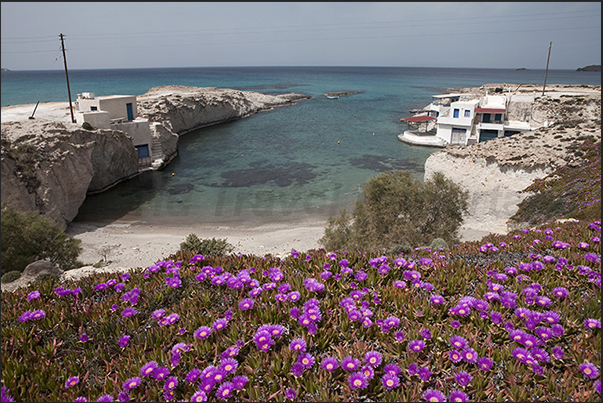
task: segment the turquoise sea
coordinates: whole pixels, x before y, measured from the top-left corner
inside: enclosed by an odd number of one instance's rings
[[[69,77],[72,99],[82,92],[89,91],[98,95],[123,94],[141,95],[153,87],[172,84],[191,86],[229,88],[274,94],[293,92],[309,95],[314,98],[235,121],[201,129],[182,136],[179,142],[179,154],[164,170],[145,172],[101,194],[88,196],[75,220],[81,222],[107,222],[119,220],[152,224],[250,224],[294,222],[336,215],[341,207],[351,207],[361,191],[362,184],[383,170],[408,169],[418,178],[422,180],[425,159],[438,149],[407,145],[397,140],[397,135],[407,128],[399,119],[409,116],[409,110],[423,107],[431,101],[431,95],[446,92],[447,88],[478,86],[489,83],[544,84],[544,70],[517,71],[512,69],[331,67],[227,67],[221,68],[181,68],[90,70],[69,70]],[[64,70],[1,72],[1,106],[52,101],[68,101]],[[564,70],[549,70],[546,84],[601,84],[601,73]],[[328,99],[322,94],[335,91],[356,91],[356,94],[334,100]]]

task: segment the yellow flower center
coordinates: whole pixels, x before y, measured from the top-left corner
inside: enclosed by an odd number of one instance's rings
[[[232,369],[232,365],[229,364],[225,366],[225,370],[228,371],[230,371]]]
[[[174,382],[170,382],[169,384],[169,388],[171,389],[175,387]]]
[[[430,400],[432,402],[438,402],[438,401],[437,397],[431,397]]]
[[[355,386],[361,386],[362,383],[361,380],[355,380],[354,383]]]
[[[136,382],[131,382],[129,385],[130,388],[132,388],[136,386]]]
[[[393,386],[394,383],[393,380],[387,380],[387,382],[386,382],[388,386]]]
[[[306,358],[305,357],[302,361],[303,364],[305,365],[309,363],[309,360]]]
[[[590,368],[585,368],[584,371],[585,374],[590,375],[592,371]]]
[[[326,365],[326,368],[330,370],[331,369],[333,368],[333,365],[329,363],[329,364]]]

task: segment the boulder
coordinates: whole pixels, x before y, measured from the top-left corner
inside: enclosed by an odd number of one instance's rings
[[[49,261],[45,260],[39,260],[29,264],[24,270],[22,276],[34,278],[41,274],[46,273],[59,276],[63,275],[63,270],[60,269],[53,264]]]

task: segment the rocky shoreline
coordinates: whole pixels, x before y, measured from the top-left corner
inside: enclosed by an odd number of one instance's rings
[[[86,130],[71,121],[67,102],[52,102],[38,105],[34,119],[29,118],[34,105],[17,105],[2,108],[1,148],[1,194],[2,200],[20,211],[38,211],[64,228],[73,220],[87,195],[104,191],[124,180],[131,178],[140,172],[137,155],[131,138],[121,131],[96,129]],[[293,105],[296,101],[310,97],[298,94],[268,95],[256,92],[227,89],[174,86],[153,87],[146,93],[137,97],[139,115],[150,119],[153,136],[160,140],[163,150],[163,166],[177,154],[178,136],[199,128],[241,118],[281,106]]]
[[[464,147],[450,146],[429,156],[425,165],[425,178],[429,178],[435,172],[440,172],[469,191],[469,212],[464,218],[463,230],[485,231],[504,234],[515,227],[508,224],[508,220],[517,210],[517,204],[529,195],[519,192],[529,186],[533,180],[545,177],[558,166],[580,164],[582,160],[579,145],[590,136],[601,140],[601,87],[581,85],[547,85],[545,95],[537,97],[532,107],[532,117],[541,122],[546,122],[546,127],[505,138],[498,138]],[[450,88],[450,92],[492,93],[495,88],[501,88],[504,93],[509,90],[529,93],[542,91],[542,86],[530,85],[489,84],[478,88]]]

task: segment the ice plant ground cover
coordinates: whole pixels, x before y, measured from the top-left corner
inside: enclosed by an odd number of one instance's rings
[[[1,329],[2,400],[31,401],[363,401],[596,401],[600,399],[601,294],[600,223],[596,222],[568,222],[455,245],[449,250],[418,249],[409,254],[387,255],[338,251],[313,250],[283,258],[240,255],[216,257],[178,253],[147,268],[138,268],[124,274],[96,274],[76,282],[55,283],[50,280],[2,294]]]

